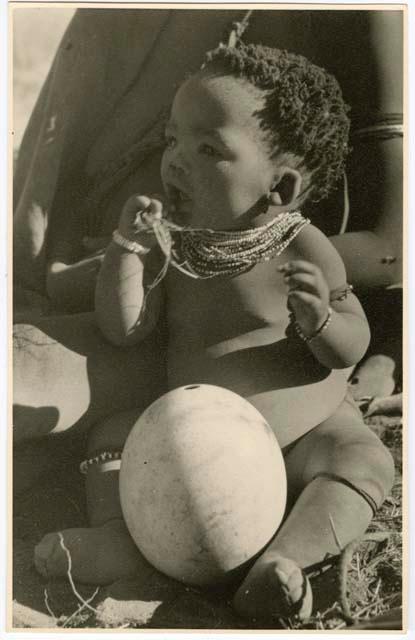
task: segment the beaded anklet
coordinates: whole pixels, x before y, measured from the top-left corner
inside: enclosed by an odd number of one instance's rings
[[[101,465],[111,463],[111,469],[109,466],[107,470],[116,470],[120,468],[121,463],[122,451],[102,451],[96,455],[85,460],[80,463],[79,471],[83,474],[87,474],[90,467],[96,465]]]
[[[290,314],[290,323],[294,327],[295,331],[299,338],[305,342],[309,343],[313,340],[319,336],[327,329],[331,322],[332,318],[333,310],[329,305],[327,316],[325,320],[322,324],[314,333],[309,336],[304,334],[301,327],[295,318],[293,313]]]

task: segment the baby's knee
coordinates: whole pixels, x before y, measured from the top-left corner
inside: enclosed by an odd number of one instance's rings
[[[378,507],[382,504],[392,488],[395,473],[394,462],[391,454],[376,435],[366,428],[362,427],[362,433],[358,432],[351,436],[349,442],[345,441],[336,453],[334,460],[341,459],[339,466],[343,475],[347,473],[347,479],[370,495]]]
[[[88,436],[88,453],[90,454],[107,449],[112,450],[117,449],[121,451],[129,434],[142,412],[142,409],[136,409],[132,411],[122,412],[108,418],[97,423],[91,430]]]
[[[357,427],[347,428],[329,435],[329,444],[326,450],[327,455],[325,464],[327,472],[344,479],[361,491],[370,496],[378,508],[389,493],[393,484],[395,471],[393,459],[389,451],[375,434],[362,424]]]

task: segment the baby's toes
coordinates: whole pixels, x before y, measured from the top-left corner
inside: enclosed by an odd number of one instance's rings
[[[236,610],[241,616],[270,621],[280,618],[291,618],[296,617],[303,621],[308,619],[312,612],[312,593],[310,584],[306,576],[298,565],[292,560],[271,552],[270,554],[265,553],[248,574],[236,593],[233,602]]]
[[[304,582],[306,578],[304,576],[300,569],[298,569],[292,573],[288,580],[287,587],[288,593],[290,594],[290,598],[293,603],[296,603],[300,601],[304,594]]]
[[[289,559],[280,557],[274,566],[274,570],[279,582],[280,587],[284,594],[286,602],[288,616],[297,615],[299,619],[304,620],[310,617],[312,609],[312,592],[307,578],[298,565]]]
[[[301,598],[304,586],[304,578],[301,569],[296,564],[289,560],[284,558],[279,561],[275,567],[275,572],[278,577],[280,583],[283,590],[286,594],[288,599],[292,602],[296,602]]]
[[[50,533],[45,535],[38,545],[36,545],[34,552],[34,564],[39,573],[45,577],[58,576],[65,575],[68,567],[68,561],[65,553],[60,544],[60,540],[57,533]]]

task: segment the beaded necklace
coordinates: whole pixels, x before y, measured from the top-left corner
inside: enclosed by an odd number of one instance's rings
[[[268,261],[281,254],[297,235],[310,221],[302,216],[300,212],[282,212],[267,224],[260,227],[235,231],[226,231],[181,227],[164,219],[152,221],[152,230],[166,259],[163,267],[156,279],[157,285],[165,274],[169,264],[189,276],[198,279],[206,279],[218,276],[233,276],[242,273],[258,263]],[[178,235],[179,243],[175,242],[174,233]]]
[[[164,264],[155,278],[146,288],[142,305],[142,313],[146,310],[147,296],[165,277],[170,265],[186,275],[196,279],[207,279],[219,276],[235,276],[247,271],[258,263],[265,262],[282,253],[295,237],[311,221],[302,216],[300,212],[282,212],[267,224],[257,228],[235,231],[223,231],[186,227],[182,227],[166,219],[153,219],[147,232],[154,234],[165,257]]]
[[[267,261],[282,253],[295,237],[310,221],[302,216],[300,212],[282,212],[267,224],[260,227],[234,231],[227,231],[181,227],[163,219],[154,221],[152,225],[152,229],[166,258],[163,268],[148,289],[154,288],[166,274],[169,264],[190,277],[204,279],[220,276],[235,276],[249,269],[257,263]],[[236,47],[249,25],[253,10],[249,10],[244,13],[241,21],[233,22],[227,40],[227,46]],[[171,231],[179,234],[179,243],[175,244]]]
[[[165,256],[165,262],[159,274],[148,288],[148,292],[158,284],[164,277],[170,264],[180,271],[191,277],[204,279],[222,275],[232,276],[244,272],[259,262],[263,262],[281,254],[295,237],[310,221],[297,212],[283,212],[267,224],[260,227],[235,231],[221,231],[209,229],[197,229],[179,226],[165,219],[153,221],[151,230],[155,235],[161,249]],[[104,168],[94,180],[94,185],[87,199],[87,208],[90,214],[89,221],[93,231],[97,234],[99,223],[97,216],[102,200],[146,158],[148,154],[164,145],[164,122],[167,118],[167,112],[163,107],[139,141],[134,144],[117,160]],[[244,11],[241,21],[232,22],[224,40],[230,48],[237,46],[249,26],[254,10]]]

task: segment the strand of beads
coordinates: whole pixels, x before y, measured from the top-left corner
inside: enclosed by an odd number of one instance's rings
[[[306,219],[298,212],[286,212],[279,215],[268,224],[257,228],[232,232],[226,231],[199,230],[186,229],[182,230],[181,247],[181,254],[184,260],[180,265],[181,269],[186,269],[199,278],[209,278],[222,275],[235,275],[260,262],[267,261],[282,253],[295,237],[310,221]],[[172,261],[173,266],[177,265]]]
[[[154,219],[151,228],[165,257],[165,261],[159,273],[154,280],[147,288],[144,305],[148,294],[164,279],[170,264],[186,275],[196,279],[205,279],[219,276],[238,275],[258,263],[269,260],[282,253],[295,237],[310,221],[302,216],[300,212],[283,212],[267,224],[257,228],[234,231],[222,231],[185,227],[181,227],[165,219]],[[179,237],[180,243],[176,244],[174,235]]]

